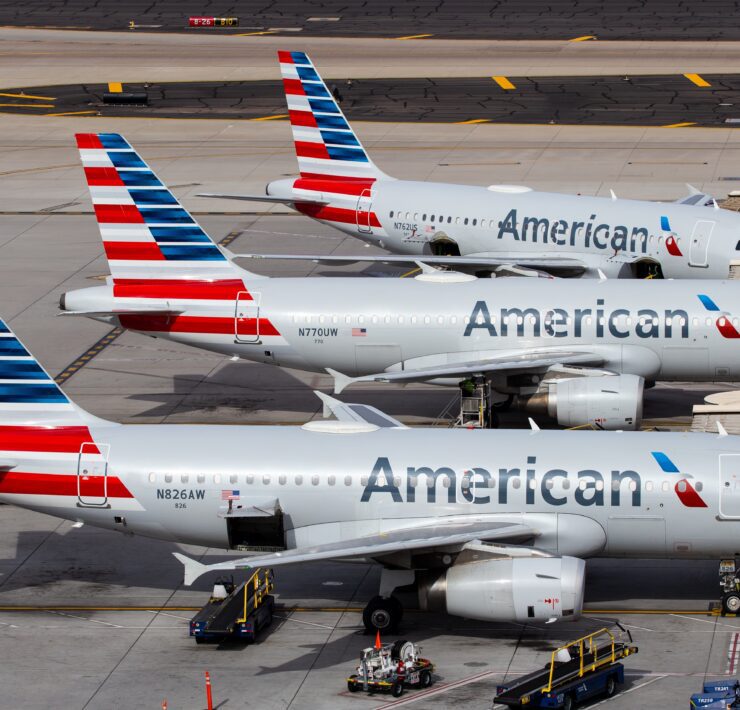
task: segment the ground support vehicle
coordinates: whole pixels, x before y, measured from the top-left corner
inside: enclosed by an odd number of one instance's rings
[[[550,662],[541,669],[507,684],[498,685],[494,703],[516,708],[561,708],[571,710],[580,702],[597,695],[613,696],[624,679],[624,666],[619,660],[638,652],[637,647],[633,646],[631,635],[622,629],[625,640],[618,640],[614,633],[605,628],[564,645],[552,652]]]
[[[431,661],[420,656],[421,648],[407,640],[399,640],[392,644],[381,644],[378,632],[375,646],[363,650],[355,673],[346,679],[349,692],[391,693],[395,697],[400,697],[406,688],[429,688],[433,683],[433,675],[434,667]]]
[[[740,708],[740,681],[736,679],[721,679],[723,680],[707,681],[704,682],[702,692],[692,695],[690,699],[690,709],[700,708],[710,710],[723,710]]]
[[[274,607],[274,596],[270,593],[274,587],[272,569],[257,569],[247,581],[237,586],[230,580],[218,580],[209,601],[190,621],[190,636],[194,637],[197,643],[216,642],[231,639],[246,642],[253,642],[258,632],[271,624]]]

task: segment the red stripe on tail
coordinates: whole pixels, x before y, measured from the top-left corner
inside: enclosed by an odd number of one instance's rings
[[[76,134],[77,147],[80,149],[103,149],[103,146],[97,134]]]
[[[284,51],[278,50],[278,55],[279,63],[294,64],[291,52],[289,51]]]
[[[117,205],[95,204],[94,207],[98,223],[124,224],[139,223],[144,223],[144,219],[135,205]]]
[[[9,471],[0,473],[0,494],[48,495],[57,496],[78,496],[78,475],[60,474],[30,473],[23,472]],[[83,496],[93,498],[102,498],[107,490],[108,498],[133,498],[132,494],[118,477],[110,476],[105,477],[101,476],[82,476],[79,482],[79,490]]]
[[[67,426],[54,428],[27,426],[0,426],[0,450],[9,451],[15,451],[71,453],[80,453],[82,444],[86,444],[85,453],[100,453],[94,444],[90,432],[86,426]]]
[[[115,168],[85,167],[84,169],[88,186],[124,186],[124,184]]]
[[[292,125],[296,126],[311,127],[316,128],[317,124],[313,113],[307,111],[289,110],[290,121]]]
[[[305,92],[302,85],[301,81],[297,79],[283,79],[284,89],[286,94],[291,95],[298,95],[305,96]]]
[[[302,141],[295,141],[296,154],[300,157],[320,158],[325,159],[331,159],[324,143],[318,143]]]
[[[156,243],[150,242],[104,242],[104,246],[107,258],[113,260],[161,261],[165,258]]]

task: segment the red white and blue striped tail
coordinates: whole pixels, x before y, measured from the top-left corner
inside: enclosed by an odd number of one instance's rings
[[[245,273],[229,261],[226,256],[121,135],[110,133],[77,134],[76,139],[112,276],[116,279],[219,279],[235,272]]]
[[[328,178],[373,180],[388,177],[371,161],[331,93],[306,54],[302,52],[279,51],[278,55],[301,177],[311,179],[324,179]]]
[[[78,424],[83,421],[103,422],[73,404],[52,378],[41,366],[5,323],[0,319],[0,429],[9,424],[31,424],[42,427],[52,424]],[[0,430],[0,449],[2,449],[2,435]]]

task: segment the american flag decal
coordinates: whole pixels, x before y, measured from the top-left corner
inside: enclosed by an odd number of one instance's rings
[[[221,490],[221,500],[227,501],[238,500],[240,499],[240,490],[234,490],[228,489],[230,490]]]
[[[365,328],[352,328],[352,336],[355,337],[365,337],[367,334],[367,329]]]

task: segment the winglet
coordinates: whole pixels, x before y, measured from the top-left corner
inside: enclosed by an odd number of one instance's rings
[[[180,553],[172,553],[177,560],[183,564],[184,568],[184,586],[191,586],[198,578],[208,571],[208,566],[201,563]]]
[[[723,437],[728,436],[728,433],[725,428],[720,421],[717,421],[716,424],[718,432],[718,437]]]
[[[599,281],[603,281],[602,282],[607,280],[607,277],[603,271],[599,268],[597,271],[599,277]]]
[[[333,407],[343,404],[340,401],[318,390],[314,390],[314,394],[322,401],[323,407],[322,415],[324,419],[333,415]]]
[[[536,432],[540,431],[540,428],[536,423],[530,416],[528,419],[532,432]]]
[[[353,383],[354,379],[337,371],[330,368],[326,368],[326,372],[334,378],[334,394],[341,394],[344,389]]]

